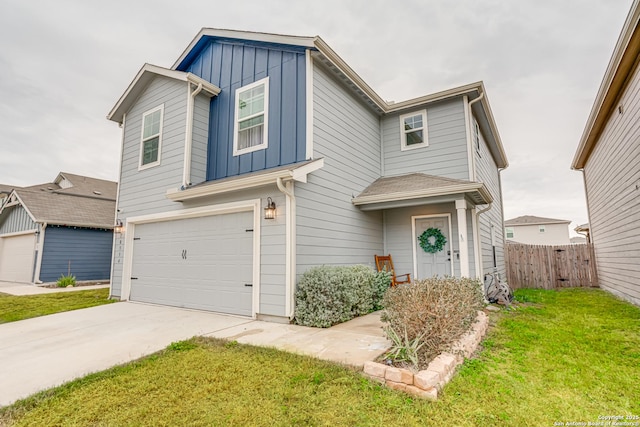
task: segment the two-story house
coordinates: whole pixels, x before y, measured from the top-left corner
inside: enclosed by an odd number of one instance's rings
[[[300,37],[203,28],[170,69],[145,64],[107,116],[122,126],[122,153],[117,217],[125,225],[115,237],[111,295],[121,299],[173,305],[285,322],[293,316],[296,279],[311,266],[373,264],[375,254],[392,253],[397,270],[421,279],[435,274],[477,277],[488,271],[504,272],[502,195],[499,171],[508,165],[483,84],[479,82],[402,102],[386,103],[319,37]],[[437,229],[447,241],[434,253],[424,251],[418,239],[428,229]]]
[[[569,228],[570,220],[548,218],[529,215],[525,215],[510,219],[505,220],[505,240],[524,244],[541,245],[567,245],[571,244],[569,233]]]

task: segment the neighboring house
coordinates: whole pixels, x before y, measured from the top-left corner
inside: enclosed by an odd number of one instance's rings
[[[640,69],[637,64],[640,53],[640,10],[639,1],[635,0],[628,15],[601,84],[572,163],[572,168],[583,172],[589,218],[589,235],[594,247],[600,286],[640,306],[640,103]]]
[[[586,243],[591,243],[590,233],[589,222],[584,224],[579,225],[573,230],[577,233],[583,235]]]
[[[19,187],[8,185],[0,184],[0,208],[4,202],[7,198],[13,189],[18,188],[20,188]]]
[[[0,209],[0,280],[32,283],[53,282],[70,271],[78,280],[104,280],[110,277],[117,183],[61,172],[53,182],[22,188],[15,187],[9,193],[5,202]]]
[[[125,223],[125,231],[115,236],[111,294],[122,299],[173,305],[287,322],[293,315],[296,280],[310,267],[324,265],[374,264],[374,254],[391,253],[397,270],[421,279],[435,274],[477,277],[494,269],[504,274],[501,183],[499,171],[508,164],[482,82],[391,104],[384,101],[319,37],[301,37],[203,28],[170,69],[145,64],[108,115],[108,119],[121,124],[123,130],[118,220]],[[447,242],[435,255],[422,250],[417,237],[430,228],[440,229]]]
[[[586,244],[587,242],[586,238],[581,236],[575,236],[570,238],[570,243],[573,244]]]
[[[506,240],[524,244],[547,245],[566,245],[570,244],[569,229],[568,227],[571,221],[567,220],[537,217],[537,216],[526,215],[504,221]]]

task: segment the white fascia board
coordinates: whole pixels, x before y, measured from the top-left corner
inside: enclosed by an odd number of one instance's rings
[[[634,0],[621,32],[606,70],[584,129],[578,146],[572,162],[571,168],[576,170],[583,169],[585,165],[589,154],[595,144],[596,122],[604,120],[603,115],[607,115],[607,111],[602,111],[607,98],[616,99],[618,95],[618,91],[624,90],[624,84],[614,93],[610,93],[616,77],[620,78],[619,71],[625,57],[630,58],[626,66],[627,67],[633,68],[638,52],[638,46],[633,46],[633,49],[628,49],[637,27],[640,17],[640,0]]]
[[[182,201],[195,199],[233,191],[237,191],[271,184],[275,184],[278,179],[285,181],[297,181],[306,183],[308,174],[317,170],[324,166],[324,159],[320,158],[303,166],[292,168],[232,179],[216,183],[215,181],[204,185],[183,190],[177,189],[168,189],[165,196],[172,201]]]
[[[489,204],[493,199],[483,183],[474,183],[472,184],[466,184],[454,185],[441,188],[422,190],[401,192],[371,196],[357,197],[352,199],[352,203],[357,206],[361,205],[377,203],[390,202],[411,199],[424,198],[466,193],[474,191],[478,191]]]
[[[219,94],[221,89],[209,82],[193,74],[169,69],[150,64],[144,64],[131,83],[107,116],[107,119],[121,123],[124,115],[137,99],[144,90],[151,80],[157,76],[161,76],[180,81],[191,83],[197,85],[202,84],[203,91],[211,97]]]
[[[198,34],[193,38],[191,42],[172,66],[173,71],[183,61],[196,45],[203,37],[212,37],[254,41],[287,45],[300,46],[309,48],[314,47],[314,37],[302,36],[281,35],[277,34],[256,32],[209,28],[202,28]]]

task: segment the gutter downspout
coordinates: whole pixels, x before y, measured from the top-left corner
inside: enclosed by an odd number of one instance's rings
[[[191,184],[190,180],[191,176],[191,160],[193,132],[193,121],[195,105],[195,97],[202,91],[203,87],[202,83],[199,83],[195,90],[191,93],[191,83],[188,83],[188,87],[187,114],[186,122],[185,143],[182,187],[184,189],[188,188]]]
[[[481,92],[478,98],[468,102],[468,108],[469,126],[467,130],[471,138],[473,134],[473,116],[472,107],[476,102],[481,101],[484,97],[484,92]],[[476,165],[476,153],[475,146],[472,140],[471,154],[472,152],[471,161],[472,163],[473,177],[470,177],[470,180],[475,181],[477,180]]]
[[[40,231],[38,235],[38,240],[37,245],[38,251],[36,261],[36,265],[33,279],[35,284],[39,284],[43,282],[40,279],[41,266],[43,253],[44,243],[44,239],[45,231],[47,227],[47,222],[43,222],[40,227]]]
[[[480,210],[476,210],[474,214],[474,241],[477,242],[477,246],[476,255],[475,259],[477,268],[476,269],[476,275],[482,282],[483,278],[484,272],[482,261],[482,243],[480,240],[480,222],[479,218],[481,214],[485,213],[492,208],[492,203],[489,203],[486,207]]]
[[[284,184],[282,178],[278,176],[276,183],[278,188],[286,197],[286,205],[285,244],[286,248],[285,252],[286,256],[285,263],[285,316],[291,320],[294,316],[295,312],[294,292],[295,288],[296,268],[296,254],[297,250],[296,245],[296,201],[294,193],[294,185],[291,180]]]

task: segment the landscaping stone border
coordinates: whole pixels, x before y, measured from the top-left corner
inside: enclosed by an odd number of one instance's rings
[[[470,330],[454,343],[451,352],[445,352],[436,357],[428,366],[426,370],[422,370],[415,374],[409,369],[398,368],[371,361],[364,362],[364,375],[392,389],[403,391],[418,397],[430,400],[437,400],[438,394],[442,389],[452,378],[458,365],[462,364],[465,358],[469,358],[474,353],[486,332],[488,328],[488,317],[485,312],[479,311],[478,316]]]

